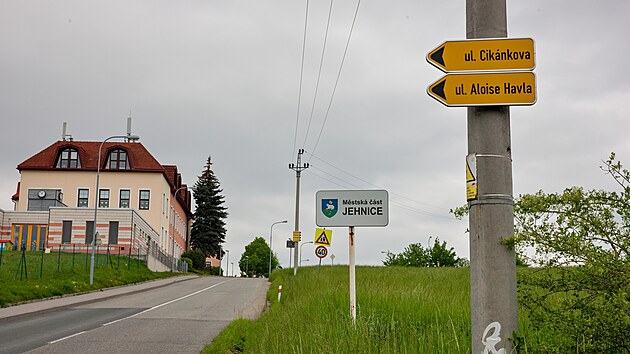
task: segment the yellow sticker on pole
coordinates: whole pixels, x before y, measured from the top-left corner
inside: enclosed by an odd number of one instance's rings
[[[473,200],[477,199],[478,193],[477,178],[476,180],[477,171],[476,154],[470,154],[466,156],[466,187],[467,201]]]
[[[301,240],[301,232],[299,231],[294,231],[293,234],[293,242],[300,242]]]
[[[316,229],[314,245],[319,245],[329,247],[331,246],[332,238],[332,230],[328,230],[318,228]]]

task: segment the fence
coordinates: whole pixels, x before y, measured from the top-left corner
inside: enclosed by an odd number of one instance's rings
[[[159,247],[157,243],[151,240],[147,251],[149,256],[156,260],[160,263],[164,265],[167,269],[179,272],[188,272],[188,264],[180,259],[177,259],[167,254]]]
[[[48,271],[56,269],[58,271],[89,269],[92,257],[92,246],[88,244],[61,244],[54,247],[31,251],[23,244],[21,250],[7,251],[0,248],[0,271],[6,272],[8,267],[10,272],[15,268],[15,278],[20,280],[27,279],[29,275],[43,277],[44,269]],[[173,264],[171,257],[162,252],[156,243],[151,241],[146,249],[112,245],[95,245],[94,250],[94,269],[102,268],[119,269],[123,267],[130,269],[148,265],[149,259],[153,258],[163,265],[166,270],[172,270],[186,273],[189,265],[177,258]]]

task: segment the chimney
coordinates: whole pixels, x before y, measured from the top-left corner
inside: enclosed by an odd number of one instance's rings
[[[63,122],[62,133],[62,141],[65,141],[66,140],[67,126],[67,122]]]

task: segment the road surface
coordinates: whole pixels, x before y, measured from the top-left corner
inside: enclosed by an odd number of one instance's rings
[[[213,277],[198,277],[149,290],[119,295],[101,300],[47,311],[0,319],[0,353],[109,353],[198,353],[228,324],[236,318],[256,318],[265,306],[265,294],[268,288],[267,279],[256,279]]]

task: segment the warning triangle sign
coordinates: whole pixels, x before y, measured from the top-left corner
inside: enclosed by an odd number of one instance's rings
[[[328,246],[326,247],[331,246],[332,232],[332,230],[320,229],[316,229],[316,232],[314,244],[317,245]]]

